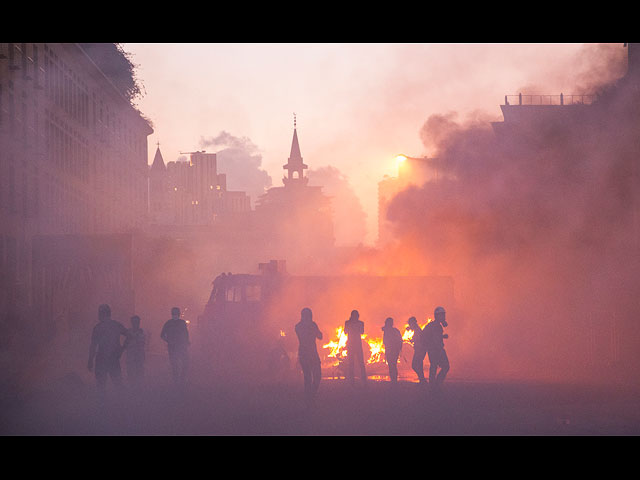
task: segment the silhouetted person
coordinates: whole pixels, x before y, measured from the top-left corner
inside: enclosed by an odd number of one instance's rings
[[[124,343],[124,349],[126,352],[127,377],[131,383],[138,384],[143,380],[144,376],[145,348],[145,332],[140,326],[140,317],[135,315],[130,318],[131,328],[127,330],[127,336]]]
[[[214,279],[213,284],[213,293],[212,297],[218,302],[223,302],[225,298],[226,284],[226,275],[223,271],[223,273],[219,275]]]
[[[303,372],[305,396],[307,401],[311,401],[318,390],[321,378],[321,364],[316,345],[316,339],[322,339],[322,334],[317,325],[312,319],[312,311],[308,307],[301,310],[301,318],[294,328],[299,341],[298,358]]]
[[[443,327],[448,326],[446,320],[446,314],[443,307],[437,307],[434,312],[434,321],[425,326],[425,341],[430,364],[429,371],[429,383],[434,388],[441,387],[450,368],[449,361],[444,346],[443,339],[448,338],[448,335],[443,333]],[[439,366],[441,371],[436,372]]]
[[[353,310],[349,319],[345,322],[344,331],[347,336],[347,342],[346,346],[347,350],[348,374],[349,381],[353,386],[355,383],[355,369],[357,364],[362,382],[365,383],[367,379],[361,335],[364,334],[364,322],[359,319],[359,311]]]
[[[411,365],[418,377],[420,384],[426,383],[423,366],[424,359],[426,355],[426,348],[423,331],[419,326],[415,317],[410,317],[408,321],[409,327],[406,329],[414,331],[411,341],[414,349],[414,353]]]
[[[398,369],[397,365],[403,342],[402,335],[398,329],[393,326],[393,318],[390,317],[385,320],[385,326],[382,327],[383,333],[383,343],[385,351],[385,357],[389,370],[390,381],[393,383],[397,383],[398,373]]]
[[[188,331],[186,322],[180,318],[180,309],[174,306],[171,311],[172,318],[165,323],[161,331],[160,337],[167,343],[168,351],[174,382],[178,385],[185,385],[189,362],[188,353],[188,348],[190,344]]]
[[[98,307],[98,315],[99,323],[93,327],[89,353],[88,366],[89,371],[94,370],[94,359],[95,361],[95,374],[99,393],[103,396],[106,392],[106,386],[107,378],[110,377],[113,384],[119,387],[122,385],[122,379],[120,361],[123,348],[120,342],[120,336],[127,336],[127,330],[121,323],[116,321],[111,318],[111,310],[109,305],[103,304]]]

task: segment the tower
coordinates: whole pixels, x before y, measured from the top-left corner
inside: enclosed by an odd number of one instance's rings
[[[287,162],[283,167],[288,173],[283,179],[283,186],[272,187],[258,199],[255,209],[255,219],[254,224],[264,242],[267,254],[271,258],[285,258],[288,265],[300,267],[304,264],[308,266],[313,259],[321,258],[326,251],[334,246],[333,224],[331,199],[322,193],[322,186],[310,186],[303,170],[309,168],[303,161],[300,151],[294,113],[294,129],[290,155]]]
[[[149,208],[152,218],[155,218],[156,214],[165,210],[166,210],[168,202],[167,193],[168,184],[167,169],[159,148],[159,142],[158,144],[154,159],[149,171]]]
[[[283,179],[284,186],[295,185],[306,185],[308,182],[308,178],[304,176],[304,170],[309,167],[303,163],[303,159],[301,155],[297,134],[296,125],[296,117],[294,112],[294,129],[290,155],[288,159],[288,163],[283,166],[283,169],[287,170],[287,174]]]

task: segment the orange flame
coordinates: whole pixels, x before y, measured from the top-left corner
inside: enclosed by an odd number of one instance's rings
[[[347,357],[347,350],[346,345],[347,341],[347,337],[342,326],[336,329],[336,339],[328,342],[327,344],[323,345],[323,348],[329,349],[328,357],[337,359],[338,361]],[[366,363],[370,364],[383,361],[384,347],[382,338],[367,339],[367,335],[363,334],[361,338],[366,341],[369,346],[370,354],[369,358]]]
[[[385,350],[384,347],[382,338],[376,338],[374,339],[367,340],[370,350],[370,357],[367,363],[369,364],[381,362],[383,361],[383,354]]]
[[[405,328],[404,332],[402,336],[403,342],[410,343],[413,338],[414,334],[413,330],[409,329],[408,323],[405,327]],[[423,328],[434,320],[432,318],[428,318],[426,323],[422,324],[418,324],[421,329],[425,329]]]
[[[332,340],[322,347],[330,349],[330,352],[328,353],[328,357],[338,359],[346,357],[347,353],[346,348],[347,336],[344,332],[343,327],[338,327],[336,330],[336,334],[337,340]]]

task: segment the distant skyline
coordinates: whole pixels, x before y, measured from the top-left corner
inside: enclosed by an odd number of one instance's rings
[[[420,131],[430,115],[452,115],[461,122],[473,115],[488,121],[502,120],[500,108],[505,96],[520,93],[565,95],[587,93],[590,85],[600,80],[594,77],[618,74],[607,72],[611,61],[625,56],[624,44],[505,44],[295,43],[257,44],[126,43],[123,48],[131,54],[146,93],[137,103],[140,111],[154,123],[154,134],[149,137],[149,164],[153,159],[158,141],[166,163],[178,159],[184,151],[204,150],[214,153],[224,149],[225,145],[213,145],[205,139],[228,137],[242,140],[244,145],[250,145],[253,166],[267,172],[274,186],[280,186],[291,145],[295,112],[302,157],[311,170],[329,166],[337,168],[347,179],[367,214],[367,244],[373,244],[377,236],[377,185],[384,175],[396,176],[395,156],[400,153],[417,156],[437,154],[421,138]]]

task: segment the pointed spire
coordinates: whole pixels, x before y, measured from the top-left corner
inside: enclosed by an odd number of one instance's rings
[[[294,126],[294,131],[290,154],[289,159],[289,163],[302,163],[302,158],[298,141],[297,132]]]
[[[308,181],[303,172],[308,166],[303,163],[303,159],[301,155],[299,143],[296,129],[297,123],[296,115],[294,112],[294,128],[290,154],[288,161],[289,162],[282,167],[287,171],[287,176],[282,180],[286,186],[289,182],[293,182],[305,185]]]
[[[165,170],[166,168],[164,161],[159,148],[159,141],[157,144],[157,148],[151,168],[153,169],[151,170]]]

